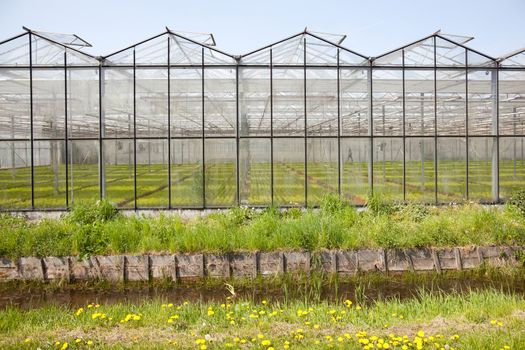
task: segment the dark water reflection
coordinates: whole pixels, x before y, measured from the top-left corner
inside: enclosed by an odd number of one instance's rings
[[[233,285],[238,298],[256,301],[264,299],[271,301],[308,300],[313,301],[322,300],[333,301],[349,299],[361,303],[370,303],[375,301],[394,298],[402,300],[417,297],[422,290],[446,293],[465,293],[471,290],[496,290],[519,295],[525,297],[525,281],[520,278],[496,278],[465,276],[446,277],[442,276],[429,275],[425,277],[409,278],[401,276],[393,276],[377,278],[329,279],[331,278],[275,279],[261,279],[250,282],[226,281]],[[115,287],[96,285],[70,285],[63,287],[24,284],[0,285],[0,309],[12,306],[28,309],[51,304],[75,308],[90,303],[106,304],[127,303],[139,304],[151,300],[158,299],[176,304],[186,301],[193,302],[224,301],[230,294],[223,282],[215,281],[206,283],[182,283],[160,286],[153,286],[147,284]]]

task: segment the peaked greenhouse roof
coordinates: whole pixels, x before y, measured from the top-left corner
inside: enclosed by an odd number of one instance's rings
[[[324,65],[353,64],[360,65],[369,63],[368,57],[340,45],[346,37],[346,35],[313,32],[306,29],[296,34],[240,56],[242,64],[269,64],[271,60],[272,64],[301,65],[305,64],[313,65]]]
[[[506,55],[504,55],[498,59],[502,66],[507,67],[521,67],[525,66],[525,47],[520,49],[512,52]]]
[[[444,67],[465,66],[496,66],[496,59],[490,56],[463,45],[475,38],[471,37],[451,34],[445,34],[438,31],[425,37],[380,55],[371,59],[375,66],[427,66],[431,67],[436,66]]]
[[[53,33],[35,30],[23,27],[26,32],[0,42],[0,65],[9,66],[29,65],[29,46],[37,54],[33,59],[32,65],[62,65],[64,60],[61,56],[67,51],[67,65],[121,65],[166,65],[220,65],[273,65],[350,66],[372,65],[380,67],[401,66],[412,67],[456,67],[460,66],[479,67],[525,67],[525,47],[497,59],[467,46],[474,38],[470,36],[447,34],[439,31],[375,57],[367,56],[342,46],[347,35],[311,31],[306,28],[300,32],[242,55],[235,55],[217,49],[214,34],[175,31],[167,27],[163,32],[105,56],[96,57],[81,50],[92,45],[76,34]],[[29,45],[28,35],[32,36],[32,41]]]
[[[169,59],[169,63],[175,65],[196,65],[207,64],[211,65],[218,64],[235,64],[236,60],[234,56],[214,48],[215,44],[215,40],[212,34],[190,33],[185,33],[173,31],[166,27],[166,31],[108,55],[102,58],[112,64],[121,64],[125,65],[129,64],[144,65],[167,64]]]
[[[37,31],[24,27],[25,32],[4,41],[0,42],[0,65],[11,65],[15,66],[24,65],[29,65],[30,50],[33,57],[32,64],[36,66],[43,65],[64,65],[64,52],[66,55],[67,65],[98,65],[98,58],[80,50],[85,47],[92,47],[89,43],[75,34],[62,34]]]

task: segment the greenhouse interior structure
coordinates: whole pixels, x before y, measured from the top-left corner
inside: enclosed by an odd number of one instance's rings
[[[472,201],[483,203],[503,203],[514,191],[525,188],[525,49],[495,58],[470,48],[471,37],[438,32],[373,58],[343,47],[345,36],[305,30],[247,54],[231,55],[216,48],[214,35],[166,31],[107,56],[94,56],[84,52],[89,43],[76,35],[48,33],[25,28],[23,33],[0,43],[0,210],[62,210],[81,202],[105,198],[122,208],[134,209],[225,208],[235,206],[318,206],[326,194],[333,194],[354,205],[365,205],[369,193],[378,193],[392,201],[436,204]]]

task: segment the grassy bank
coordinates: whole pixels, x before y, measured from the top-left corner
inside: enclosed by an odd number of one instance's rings
[[[438,207],[428,207],[417,205],[394,205],[375,197],[369,199],[368,210],[359,212],[353,207],[330,196],[323,201],[320,210],[291,209],[283,211],[273,207],[260,211],[245,208],[236,208],[190,219],[184,219],[175,215],[155,217],[125,217],[107,202],[78,206],[60,219],[46,219],[36,223],[6,214],[0,215],[0,255],[14,258],[22,256],[51,256],[132,253],[216,251],[298,249],[318,250],[323,248],[398,247],[448,246],[508,244],[525,245],[525,216],[518,205],[509,204],[504,207],[485,207],[475,204]]]
[[[70,309],[65,307],[51,306],[25,311],[13,308],[0,311],[0,348],[5,349],[74,349],[153,349],[189,348],[198,349],[249,348],[270,350],[275,349],[343,348],[350,349],[390,348],[395,349],[502,349],[506,347],[520,349],[525,347],[525,302],[522,298],[493,291],[482,291],[464,295],[421,292],[417,298],[406,300],[377,301],[369,305],[359,304],[355,301],[309,303],[294,301],[281,303],[264,300],[258,303],[246,300],[239,300],[233,295],[217,303],[191,303],[180,301],[156,300],[137,305],[127,304],[99,305],[94,302],[81,308]]]

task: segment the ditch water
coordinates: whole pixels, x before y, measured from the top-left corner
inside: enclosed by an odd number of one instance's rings
[[[193,302],[221,302],[231,295],[224,283],[229,283],[234,286],[236,298],[257,302],[263,300],[284,302],[294,300],[325,301],[351,300],[361,304],[371,303],[375,301],[395,298],[401,300],[418,297],[422,291],[449,293],[466,293],[472,290],[480,291],[493,289],[507,293],[517,294],[525,297],[525,281],[521,278],[494,278],[471,276],[458,276],[448,277],[441,275],[428,274],[409,277],[403,276],[393,276],[374,278],[365,277],[349,279],[311,278],[294,278],[262,279],[249,282],[221,281],[181,283],[165,286],[137,285],[116,287],[95,285],[68,285],[63,287],[25,284],[0,285],[0,309],[12,306],[24,309],[35,308],[51,304],[76,308],[90,303],[109,304],[122,303],[139,304],[155,299],[176,304],[186,301]]]
[[[157,299],[176,304],[186,301],[193,302],[221,302],[231,295],[225,283],[233,285],[237,299],[257,301],[263,300],[284,302],[292,300],[308,300],[335,301],[349,299],[360,304],[395,298],[401,300],[418,297],[422,291],[446,293],[466,293],[470,291],[493,290],[525,296],[525,281],[520,278],[492,278],[472,276],[455,276],[449,277],[430,274],[406,278],[406,276],[394,276],[375,278],[366,277],[349,279],[310,278],[296,279],[264,279],[248,282],[244,281],[237,285],[235,281],[193,282],[168,286],[133,285],[114,287],[102,285],[68,285],[63,287],[40,285],[14,284],[0,285],[0,309],[12,306],[28,309],[51,304],[72,307],[83,306],[90,303],[109,304],[123,303],[140,304],[153,299]]]

